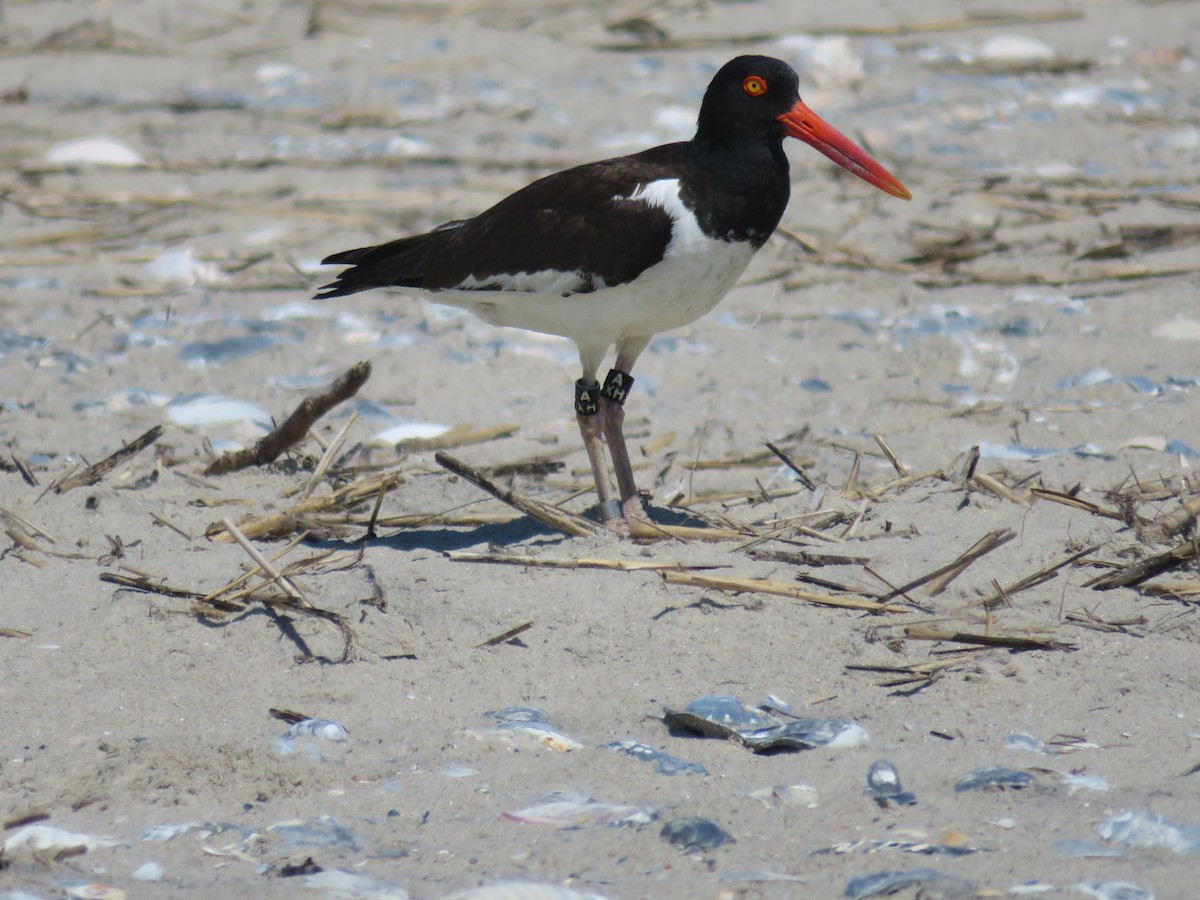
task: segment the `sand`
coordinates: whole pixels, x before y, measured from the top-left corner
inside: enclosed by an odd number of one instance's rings
[[[1155,543],[1142,526],[1191,496],[1200,428],[1195,211],[1199,203],[1195,5],[1106,0],[1009,4],[1010,21],[963,20],[986,6],[938,0],[907,4],[577,4],[152,3],[6,3],[0,62],[4,207],[0,219],[0,496],[9,547],[0,559],[0,808],[11,844],[28,822],[116,842],[80,853],[13,845],[0,860],[0,895],[142,897],[440,896],[517,879],[605,897],[838,897],[865,874],[933,868],[947,877],[922,896],[995,896],[1032,881],[1052,896],[1083,896],[1080,885],[1128,883],[1163,899],[1193,895],[1196,854],[1105,839],[1124,812],[1200,827],[1194,560],[1134,586],[1097,591],[1090,580],[1186,541],[1189,530]],[[549,170],[686,136],[713,69],[740,51],[779,55],[798,66],[807,103],[878,156],[915,194],[910,204],[883,197],[793,141],[793,195],[783,226],[715,314],[656,342],[639,362],[628,422],[638,478],[661,524],[729,524],[746,536],[729,542],[565,537],[442,470],[429,449],[366,446],[384,428],[407,422],[409,434],[516,429],[448,452],[483,470],[541,458],[563,468],[500,477],[509,487],[586,513],[590,480],[570,406],[574,348],[382,292],[311,304],[321,256],[470,214]],[[315,428],[324,444],[358,412],[322,497],[361,471],[399,474],[379,513],[409,526],[318,528],[279,565],[331,554],[293,577],[309,604],[344,618],[352,646],[331,622],[261,601],[197,616],[193,600],[102,581],[113,574],[208,594],[252,565],[243,548],[205,533],[291,507],[323,450],[311,440],[272,466],[202,477],[211,453],[252,442],[305,396],[362,359],[374,365],[370,381]],[[786,700],[800,716],[852,720],[870,735],[865,745],[757,755],[735,741],[670,734],[661,716],[710,693]],[[799,597],[676,584],[657,570],[490,564],[447,557],[454,552],[679,566],[690,576],[757,579],[871,601],[949,564],[989,534],[1000,542],[933,594],[928,583],[898,593],[884,613],[822,606]],[[520,822],[555,792],[639,810],[626,827]],[[501,741],[486,711],[538,706],[575,750]],[[53,483],[162,424],[161,438],[94,484],[56,493]],[[690,815],[717,823],[737,842],[688,852],[659,838],[664,823]],[[281,742],[275,708],[339,723],[348,739]],[[869,765],[892,762],[916,803],[881,807],[865,791]],[[670,776],[602,744],[636,739],[707,770]],[[963,775],[992,764],[1032,774],[1021,790],[956,792]],[[1043,641],[1033,650],[920,639],[911,627]],[[259,409],[186,425],[191,395],[228,397]],[[815,494],[764,448],[769,440],[805,466]],[[148,828],[209,822],[162,843],[143,839]],[[881,434],[914,480],[902,483],[873,437]],[[1017,732],[1051,744],[1041,755],[1004,742]],[[1018,591],[1022,579],[1079,555],[1043,583]],[[1089,841],[1091,855],[1064,853],[1059,841]],[[269,557],[287,547],[279,537],[255,543]],[[529,622],[516,639],[480,645]]]

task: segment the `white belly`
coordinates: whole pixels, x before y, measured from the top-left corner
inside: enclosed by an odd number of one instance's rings
[[[580,294],[542,293],[507,291],[456,291],[418,292],[434,302],[470,310],[490,324],[564,336],[580,342],[595,343],[599,338],[610,344],[622,338],[651,335],[686,325],[709,313],[732,288],[755,253],[751,245],[712,241],[713,247],[702,255],[668,256],[630,283]]]

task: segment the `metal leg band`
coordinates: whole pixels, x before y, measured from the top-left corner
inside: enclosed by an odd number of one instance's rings
[[[620,501],[614,498],[611,498],[607,500],[597,504],[596,508],[601,522],[604,522],[614,518],[623,518],[623,513]]]

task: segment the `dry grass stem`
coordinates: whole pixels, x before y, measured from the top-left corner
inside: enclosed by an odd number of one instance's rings
[[[1084,557],[1096,551],[1102,545],[1095,545],[1077,552],[1059,562],[1046,567],[1004,587],[998,587],[993,593],[971,603],[969,607],[981,607],[988,608],[1003,602],[1008,602],[1011,597],[1016,594],[1054,579],[1060,570],[1075,563]]]
[[[900,479],[906,478],[909,474],[908,470],[898,459],[882,435],[874,434],[873,438],[890,463]]]
[[[350,511],[363,504],[376,500],[379,492],[388,492],[406,483],[405,477],[396,468],[368,478],[361,478],[327,495],[303,499],[286,510],[269,514],[260,518],[240,523],[239,528],[249,537],[259,540],[286,536],[305,529],[340,525],[359,524]],[[212,540],[227,541],[233,538],[220,524],[214,524],[205,533]]]
[[[474,484],[500,500],[550,527],[572,536],[584,536],[604,532],[603,526],[582,517],[554,507],[502,486],[479,471],[444,452],[440,451],[435,454],[435,459],[442,467]]]
[[[643,540],[656,540],[667,538],[683,541],[711,541],[742,540],[748,535],[749,529],[738,530],[717,526],[698,527],[666,525],[638,520],[629,523],[631,537]]]
[[[910,626],[905,629],[905,637],[909,639],[973,644],[986,647],[996,647],[1017,650],[1074,650],[1076,645],[1047,638],[1014,637],[985,634],[974,634],[936,629],[925,626]]]
[[[766,447],[780,459],[788,468],[792,470],[803,485],[811,491],[816,490],[816,486],[804,470],[786,453],[782,450],[773,442],[767,442]]]
[[[322,456],[309,479],[300,494],[301,499],[308,498],[316,487],[325,476],[344,444],[350,429],[357,421],[359,416],[356,410],[344,424],[323,452]]]
[[[535,622],[530,621],[510,629],[483,642],[476,645],[476,649],[491,647],[509,641],[532,628]]]
[[[442,554],[448,560],[460,562],[489,563],[563,569],[595,568],[625,571],[680,571],[709,570],[728,567],[718,564],[688,565],[678,563],[596,558],[558,559],[495,553],[478,553],[466,551],[447,551]]]
[[[996,478],[977,471],[971,480],[973,484],[989,492],[1003,500],[1023,506],[1029,505],[1030,492],[1019,495]]]
[[[483,429],[476,429],[468,425],[455,426],[438,437],[405,440],[398,445],[398,449],[408,452],[425,452],[455,448],[489,442],[514,435],[520,428],[519,424],[507,424]]]
[[[907,583],[881,598],[886,601],[930,582],[934,582],[946,575],[953,573],[951,577],[956,577],[964,569],[979,558],[1013,539],[1016,535],[1014,531],[998,530],[986,535],[954,561]]]
[[[301,602],[307,607],[312,606],[303,593],[290,579],[285,576],[251,544],[248,538],[227,518],[222,518],[221,523],[225,529],[264,573],[269,577],[269,581],[277,584],[291,599]]]
[[[59,542],[55,537],[48,532],[17,514],[3,507],[0,507],[0,517],[10,524],[24,531],[41,537],[53,544],[58,544]]]
[[[766,593],[828,606],[873,611],[904,612],[898,609],[884,609],[884,605],[875,601],[853,596],[846,597],[814,593],[801,590],[789,583],[758,579],[717,576],[694,575],[689,573],[668,571],[662,574],[666,583],[735,592]]]
[[[1032,496],[1085,511],[1098,516],[1123,521],[1125,515],[1119,511],[1105,509],[1096,504],[1089,501],[1083,500],[1066,493],[1043,488],[1033,487],[1030,492]]]

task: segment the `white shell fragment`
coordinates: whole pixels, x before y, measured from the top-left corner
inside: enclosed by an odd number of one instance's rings
[[[221,423],[246,421],[270,427],[271,415],[262,407],[230,397],[210,394],[191,394],[176,398],[167,405],[167,418],[174,424],[189,427],[200,427]]]
[[[943,855],[953,857],[965,856],[987,851],[981,848],[971,846],[961,841],[961,835],[955,835],[960,840],[950,839],[942,839],[935,841],[895,840],[869,840],[863,839],[838,843],[817,852],[844,855],[860,851],[871,853],[886,851],[894,851],[927,855]]]
[[[813,786],[803,782],[798,782],[787,785],[777,785],[759,789],[749,792],[747,796],[757,800],[768,809],[784,806],[797,806],[812,809],[819,805],[819,794]]]
[[[1155,900],[1155,895],[1153,891],[1142,888],[1134,884],[1126,882],[1082,882],[1074,886],[1077,891],[1102,900]]]
[[[1200,826],[1174,824],[1162,815],[1142,810],[1126,810],[1096,825],[1096,832],[1102,839],[1134,847],[1162,847],[1178,853],[1188,853],[1200,851]]]
[[[979,58],[991,62],[1024,62],[1052,60],[1058,55],[1053,47],[1039,40],[1020,35],[1002,34],[988,38],[979,49]]]
[[[371,444],[375,446],[385,446],[398,444],[413,440],[427,440],[440,437],[450,430],[450,426],[437,423],[413,422],[403,422],[390,427],[378,433],[371,438]]]
[[[265,830],[277,843],[279,850],[284,853],[291,853],[304,849],[334,847],[344,848],[354,852],[360,852],[362,847],[358,839],[352,831],[330,815],[295,820],[283,821],[270,826]]]
[[[224,831],[234,826],[217,825],[210,822],[197,821],[193,822],[167,824],[150,827],[139,834],[137,840],[144,842],[164,842],[171,841],[189,834],[195,834],[199,839],[204,839]]]
[[[131,874],[131,878],[137,881],[150,882],[157,882],[161,881],[164,875],[164,869],[159,863],[151,861],[143,864],[139,867]]]
[[[657,812],[650,807],[605,803],[589,798],[582,799],[570,796],[555,795],[553,799],[514,811],[501,813],[501,818],[525,824],[546,825],[561,828],[578,827],[601,824],[623,826],[647,824],[657,818]]]
[[[885,759],[880,759],[871,764],[866,775],[867,788],[866,793],[873,798],[880,808],[887,808],[890,804],[903,805],[912,805],[916,803],[915,794],[903,789],[897,769],[892,763]]]
[[[275,749],[280,755],[291,756],[301,752],[315,761],[320,761],[324,758],[319,745],[322,742],[337,744],[347,743],[349,733],[345,727],[331,720],[309,718],[293,723],[288,730],[275,740]]]
[[[23,827],[7,838],[3,845],[3,852],[9,854],[18,849],[24,849],[35,852],[50,851],[57,853],[64,851],[88,851],[96,849],[117,846],[121,842],[111,838],[99,837],[73,832],[50,825],[34,824]]]
[[[734,738],[752,751],[759,753],[781,750],[797,750],[817,747],[844,748],[860,746],[870,740],[867,732],[854,721],[839,719],[798,719],[782,722],[760,709],[752,709],[730,695],[717,694],[699,698],[680,712],[664,706],[664,721],[670,730],[687,732],[726,739]]]
[[[609,749],[622,752],[634,758],[653,765],[658,773],[669,776],[682,773],[689,774],[707,774],[707,770],[702,765],[685,761],[666,752],[643,743],[630,740],[623,740],[602,745],[602,749]]]
[[[63,891],[66,896],[78,900],[126,900],[127,896],[126,892],[119,887],[103,883],[91,883],[64,887]]]
[[[78,140],[60,144],[50,149],[47,155],[48,162],[59,165],[85,164],[118,167],[131,167],[145,165],[145,161],[141,155],[123,143],[109,138],[98,137]]]
[[[1100,775],[1092,775],[1082,772],[1059,773],[1060,783],[1067,788],[1069,795],[1083,789],[1103,792],[1109,790],[1109,782]]]
[[[549,723],[547,711],[534,707],[509,707],[501,710],[485,712],[483,716],[500,720],[500,724],[490,729],[468,729],[464,733],[488,745],[517,751],[546,749],[558,752],[566,752],[581,749],[584,745],[566,735],[559,732]]]
[[[365,874],[339,869],[327,869],[322,871],[303,876],[303,882],[306,887],[323,892],[326,900],[408,900],[409,896],[408,892],[400,886],[379,881]]]
[[[699,817],[685,817],[666,822],[660,832],[660,837],[669,843],[678,846],[687,853],[706,852],[727,844],[735,843],[736,839],[730,834],[715,823]]]
[[[168,251],[143,266],[143,274],[150,280],[161,284],[191,286],[202,284],[216,284],[226,280],[226,276],[216,264],[197,259],[192,248],[181,248]]]
[[[845,888],[844,896],[850,900],[862,900],[866,898],[891,894],[904,887],[919,886],[932,886],[931,895],[946,898],[966,898],[975,896],[975,887],[972,883],[958,877],[947,875],[931,868],[923,868],[909,871],[881,871],[852,879]]]
[[[998,766],[989,766],[970,771],[955,784],[955,792],[963,792],[977,790],[1020,790],[1036,783],[1036,779],[1030,773]]]
[[[1005,737],[1003,743],[1007,748],[1047,755],[1053,755],[1058,752],[1043,741],[1025,733],[1012,733]]]
[[[304,737],[316,737],[333,743],[345,743],[348,739],[348,732],[345,727],[331,720],[319,719],[304,719],[292,725],[284,736],[289,738]]]

